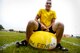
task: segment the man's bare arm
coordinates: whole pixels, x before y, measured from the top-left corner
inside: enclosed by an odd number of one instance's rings
[[[39,19],[41,18],[37,15],[35,19],[35,21],[39,22],[41,26],[41,29],[47,29],[47,27],[45,25],[38,21],[38,19]]]
[[[35,18],[35,21],[39,22],[38,19],[41,18],[37,15]]]

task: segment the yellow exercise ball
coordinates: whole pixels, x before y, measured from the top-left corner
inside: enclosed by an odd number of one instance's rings
[[[51,49],[55,48],[57,44],[57,40],[55,34],[49,32],[41,31],[36,31],[38,32],[34,32],[31,36],[29,40],[30,45],[33,47],[43,49]]]

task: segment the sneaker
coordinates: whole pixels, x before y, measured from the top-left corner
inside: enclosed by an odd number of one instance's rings
[[[20,47],[20,43],[18,42],[16,42],[16,47]]]
[[[25,46],[29,45],[27,44],[29,43],[25,40],[21,41],[21,43],[17,42],[16,43],[16,47]]]
[[[24,40],[22,41],[21,42],[22,46],[27,46],[28,44],[29,43],[25,40]]]
[[[58,43],[56,47],[57,48],[58,48],[63,51],[68,51],[68,49],[63,47],[63,45],[62,47],[60,43]]]

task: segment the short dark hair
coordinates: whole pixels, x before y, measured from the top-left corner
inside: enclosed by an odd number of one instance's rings
[[[46,4],[50,4],[51,6],[51,0],[47,0]]]

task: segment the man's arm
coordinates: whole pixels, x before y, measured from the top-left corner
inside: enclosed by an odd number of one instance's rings
[[[35,18],[35,21],[39,22],[38,19],[41,18],[37,15]]]
[[[39,22],[41,26],[42,31],[43,30],[48,28],[45,26],[45,25],[38,21],[38,19],[39,19],[41,18],[37,15],[35,19],[35,21]]]

